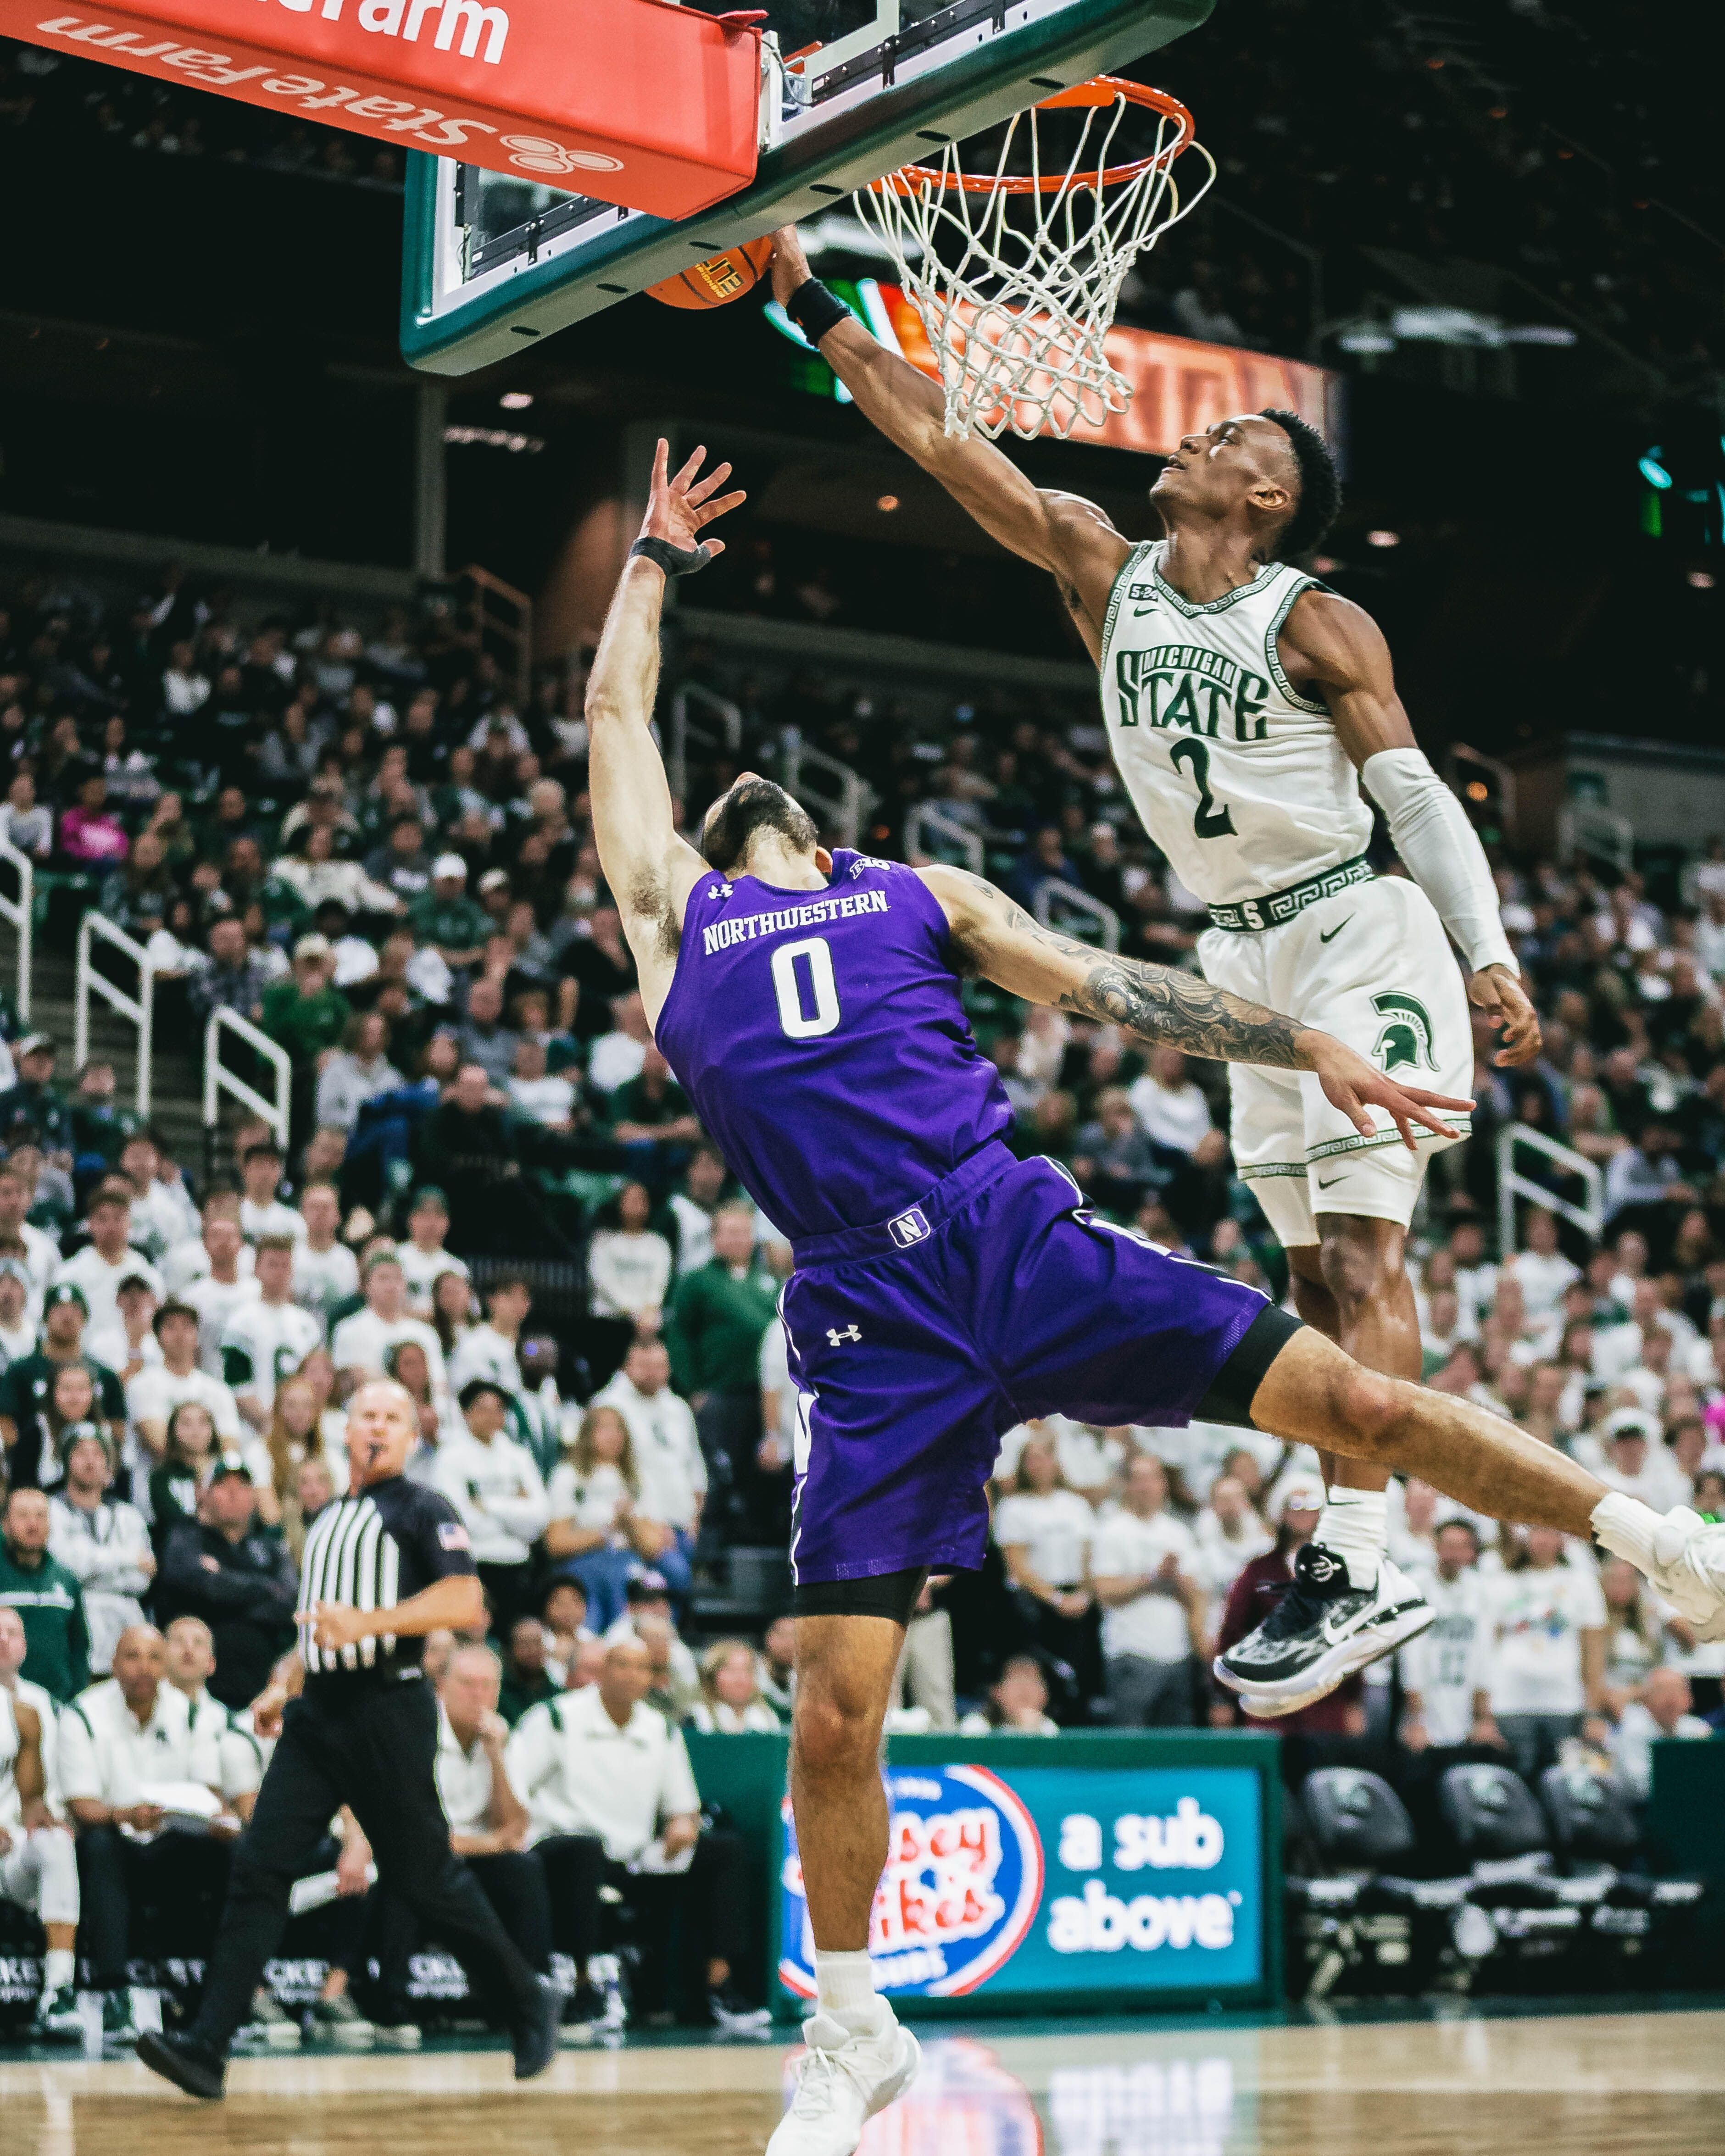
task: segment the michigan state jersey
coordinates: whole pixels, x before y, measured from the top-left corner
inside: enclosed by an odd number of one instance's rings
[[[308,1312],[293,1302],[270,1303],[260,1297],[239,1305],[230,1317],[220,1341],[223,1379],[235,1394],[254,1395],[266,1411],[272,1408],[278,1385],[298,1371],[309,1353],[323,1344],[323,1326]]]
[[[1295,885],[1362,855],[1370,839],[1373,820],[1327,707],[1295,690],[1278,660],[1276,638],[1296,600],[1317,580],[1284,564],[1266,563],[1251,582],[1209,603],[1195,603],[1172,588],[1160,575],[1164,542],[1138,547],[1117,578],[1105,624],[1100,684],[1111,753],[1141,821],[1184,885],[1207,906],[1229,906]]]

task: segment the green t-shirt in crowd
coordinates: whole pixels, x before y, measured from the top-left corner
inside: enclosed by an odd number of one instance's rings
[[[304,995],[292,978],[275,983],[264,993],[262,1007],[264,1030],[287,1050],[294,1063],[303,1065],[312,1063],[323,1050],[337,1045],[352,1014],[352,1007],[340,993],[327,986],[311,996]]]
[[[716,1258],[684,1276],[674,1291],[665,1318],[664,1337],[671,1360],[674,1386],[685,1397],[697,1393],[758,1388],[758,1358],[762,1336],[776,1315],[779,1282],[766,1270],[752,1265],[739,1279],[724,1260]]]
[[[476,901],[465,895],[449,900],[441,899],[432,890],[413,901],[408,912],[408,925],[421,943],[463,952],[482,946],[493,930],[493,920]]]

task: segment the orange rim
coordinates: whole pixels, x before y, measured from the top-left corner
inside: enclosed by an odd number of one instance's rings
[[[990,194],[1055,193],[1070,187],[1098,185],[1105,188],[1127,184],[1157,166],[1169,164],[1195,140],[1195,126],[1190,111],[1170,95],[1146,85],[1104,74],[1040,101],[1034,110],[1103,107],[1121,98],[1177,123],[1177,139],[1148,157],[1105,169],[1096,177],[1062,171],[1036,179],[1014,176],[955,174],[922,165],[908,165],[871,184],[871,191],[887,189],[906,196],[930,188]]]

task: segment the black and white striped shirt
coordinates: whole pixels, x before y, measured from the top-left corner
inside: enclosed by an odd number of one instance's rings
[[[306,1536],[301,1564],[300,1650],[309,1678],[349,1672],[393,1676],[418,1666],[423,1651],[423,1638],[383,1634],[331,1651],[318,1648],[313,1641],[310,1615],[321,1599],[365,1609],[388,1609],[418,1594],[440,1578],[472,1573],[475,1568],[466,1529],[449,1502],[433,1490],[398,1476],[337,1501],[318,1514]]]

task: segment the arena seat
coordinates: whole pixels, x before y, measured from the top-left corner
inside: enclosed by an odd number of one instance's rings
[[[1704,1882],[1694,1877],[1655,1877],[1647,1873],[1639,1826],[1626,1794],[1614,1777],[1584,1767],[1553,1766],[1541,1775],[1539,1795],[1551,1831],[1552,1842],[1571,1882],[1589,1882],[1599,1889],[1587,1920],[1599,1946],[1615,1951],[1599,1957],[1595,1965],[1620,1982],[1639,1975],[1651,1985],[1668,1980],[1671,1953],[1686,1943],[1706,1891]]]

